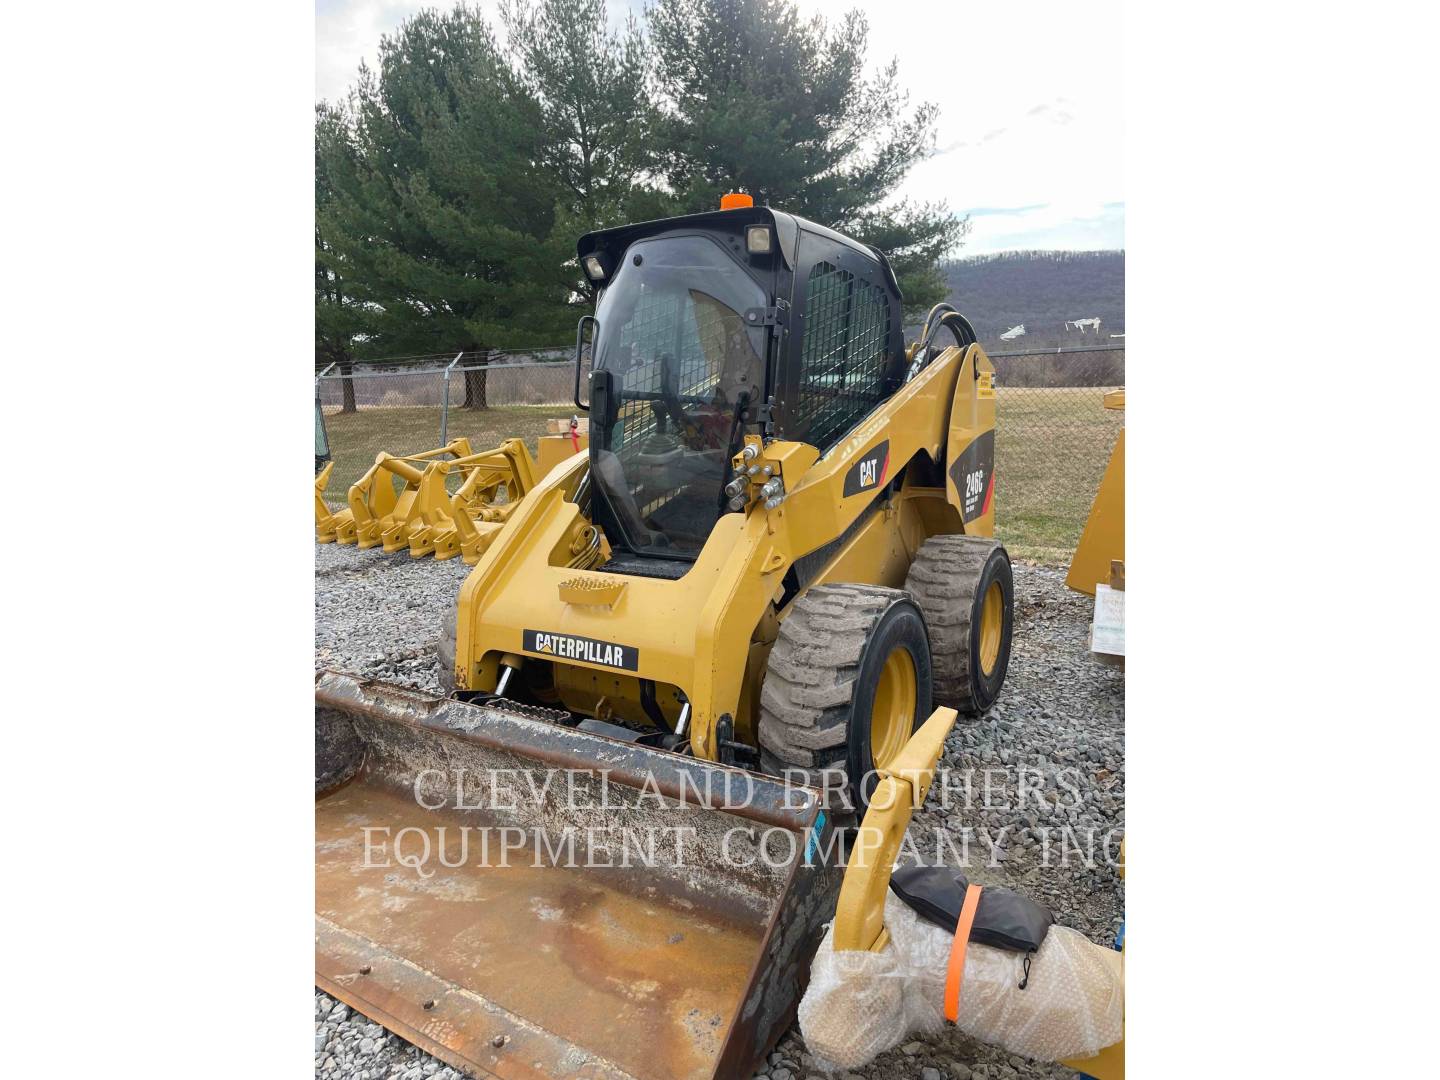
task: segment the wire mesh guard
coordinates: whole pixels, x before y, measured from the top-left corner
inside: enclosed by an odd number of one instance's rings
[[[882,290],[825,261],[813,266],[807,284],[799,393],[793,414],[799,430],[809,431],[806,440],[823,450],[884,398],[885,350],[890,328],[889,308]]]

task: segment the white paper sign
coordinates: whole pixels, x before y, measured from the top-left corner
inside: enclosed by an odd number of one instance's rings
[[[1097,584],[1091,642],[1091,651],[1099,653],[1120,656],[1125,656],[1125,594],[1123,590],[1115,590],[1104,584]]]

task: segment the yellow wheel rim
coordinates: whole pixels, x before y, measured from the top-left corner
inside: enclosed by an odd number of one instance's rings
[[[1003,605],[1003,595],[999,582],[992,582],[986,592],[982,607],[980,623],[980,663],[983,674],[987,676],[993,673],[998,659],[1003,635],[1004,614]]]
[[[871,729],[871,749],[874,766],[878,769],[884,769],[905,746],[914,727],[918,680],[913,659],[907,650],[897,647],[888,657],[880,675],[872,706]]]

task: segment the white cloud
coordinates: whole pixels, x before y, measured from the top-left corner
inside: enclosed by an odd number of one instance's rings
[[[361,59],[374,67],[381,37],[396,30],[407,17],[426,7],[450,8],[452,0],[434,0],[430,4],[413,0],[316,0],[316,99],[342,100],[356,75]],[[494,0],[479,5],[483,10],[496,8]]]
[[[1047,206],[1017,209],[1000,213],[973,215],[971,232],[959,254],[966,255],[1028,249],[1055,249],[1078,250],[1113,249],[1124,247],[1124,204],[1108,204],[1100,207],[1080,206]]]
[[[976,214],[963,254],[1023,247],[1122,247],[1124,234],[1120,52],[1123,45],[1119,0],[1043,0],[999,5],[968,0],[939,3],[897,0],[857,2],[870,21],[870,57],[875,65],[899,57],[901,85],[910,92],[912,104],[929,99],[940,107],[935,155],[914,169],[899,193],[920,201],[944,200],[954,212],[1010,208],[1009,214]],[[448,5],[449,0],[317,0],[316,98],[342,98],[362,58],[373,63],[380,37],[422,6]],[[831,0],[797,0],[803,12],[836,19],[845,8]],[[642,0],[608,0],[615,18],[642,7]],[[477,6],[493,17],[498,0],[484,0]]]
[[[912,171],[900,193],[921,201],[944,200],[956,213],[1012,207],[1010,214],[975,214],[963,254],[1025,247],[1123,247],[1123,140],[1120,49],[1124,46],[1118,0],[1041,0],[1001,5],[964,0],[933,4],[899,0],[885,5],[861,4],[870,22],[870,57],[876,65],[898,56],[901,82],[915,103],[928,100],[938,105],[937,153]],[[833,15],[837,5],[819,0],[799,0],[803,10]]]

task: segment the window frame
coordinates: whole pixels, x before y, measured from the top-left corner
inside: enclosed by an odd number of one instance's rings
[[[872,253],[834,235],[827,236],[801,227],[793,279],[791,306],[791,328],[784,346],[783,378],[777,390],[777,433],[780,437],[815,444],[823,455],[839,443],[854,426],[873,412],[879,401],[859,411],[831,432],[819,431],[823,441],[814,441],[816,414],[807,414],[803,381],[804,345],[810,329],[806,324],[813,270],[824,262],[853,276],[852,288],[860,284],[875,289],[887,306],[888,328],[885,338],[880,402],[889,397],[903,383],[905,368],[903,353],[903,320],[899,296],[883,263]]]

